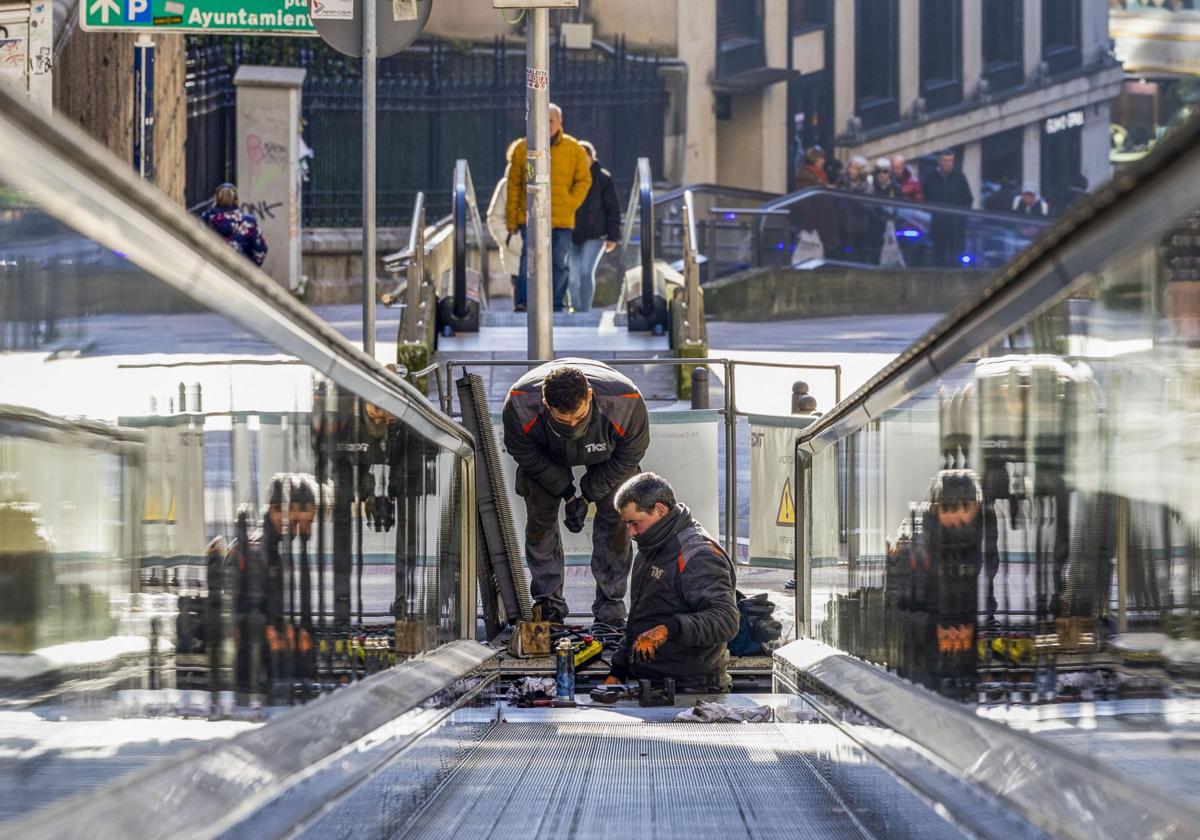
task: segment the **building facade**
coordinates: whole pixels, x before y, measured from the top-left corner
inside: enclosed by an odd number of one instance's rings
[[[587,23],[598,40],[623,34],[631,49],[660,52],[678,61],[684,75],[668,118],[664,179],[684,183],[710,182],[776,192],[788,192],[803,149],[818,143],[840,159],[905,154],[910,160],[924,158],[943,148],[954,148],[979,205],[997,190],[1033,181],[1052,204],[1084,178],[1093,187],[1109,179],[1109,105],[1121,91],[1122,75],[1109,41],[1109,3],[1101,0],[629,0],[582,1],[578,12],[560,13],[559,22]],[[521,23],[469,14],[474,0],[439,0],[430,25],[435,34],[460,37],[519,36]]]

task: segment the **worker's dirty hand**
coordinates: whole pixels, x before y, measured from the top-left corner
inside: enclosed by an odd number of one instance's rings
[[[623,684],[621,680],[611,674],[607,676],[603,682],[603,685],[619,685]]]
[[[585,525],[588,508],[588,502],[580,496],[577,496],[566,502],[564,510],[565,514],[564,519],[565,524],[568,530],[573,533],[580,533],[583,529]]]
[[[634,642],[633,647],[633,656],[635,660],[646,661],[652,661],[655,657],[656,651],[667,641],[668,630],[665,625],[660,624],[640,634]]]

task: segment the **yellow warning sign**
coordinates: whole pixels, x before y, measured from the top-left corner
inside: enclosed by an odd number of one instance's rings
[[[795,511],[794,502],[790,485],[790,479],[788,477],[782,490],[777,516],[776,525],[781,526],[795,526]]]

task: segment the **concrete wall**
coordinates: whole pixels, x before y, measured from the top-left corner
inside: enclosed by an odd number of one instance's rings
[[[678,57],[688,64],[688,75],[686,118],[686,136],[684,149],[682,183],[713,182],[718,180],[717,149],[717,122],[714,110],[714,98],[709,83],[715,69],[716,45],[716,0],[675,0],[678,26]]]
[[[989,277],[989,271],[917,269],[869,271],[824,268],[808,271],[789,269],[756,269],[725,278],[704,287],[705,310],[708,315],[722,320],[755,322],[779,319],[874,314],[897,314],[930,312],[932,300],[940,302],[933,309],[947,311],[980,289]]]
[[[787,192],[788,168],[787,152],[788,130],[788,96],[786,82],[767,87],[763,92],[760,112],[761,154],[760,178],[756,188],[780,193]],[[787,0],[764,0],[764,30],[767,66],[786,69],[789,33]]]
[[[848,121],[855,114],[856,104],[855,26],[856,12],[856,4],[852,2],[833,3],[834,17],[834,81],[833,85],[834,99],[834,134],[838,135],[846,131]]]
[[[680,17],[686,18],[699,13],[690,10],[706,4],[697,2],[689,2],[685,5],[665,0],[595,0],[588,5],[590,15],[596,26],[595,37],[610,42],[616,34],[624,35],[630,48],[661,51],[665,54],[674,54],[679,40]],[[715,21],[715,14],[709,21]],[[688,25],[685,18],[682,25]]]
[[[518,35],[522,30],[505,22],[505,15],[511,20],[517,19],[521,12],[512,10],[501,11],[492,8],[490,0],[437,0],[433,3],[430,16],[425,29],[425,34],[451,39],[474,40],[489,40],[498,36]],[[552,19],[558,13],[552,12]]]
[[[133,83],[134,33],[87,32],[77,28],[71,35],[59,57],[53,73],[54,107],[61,115],[78,125],[127,165],[132,166],[134,97]],[[183,203],[186,162],[184,150],[187,131],[184,40],[182,35],[156,33],[154,156],[154,184],[177,203]]]
[[[760,189],[764,154],[762,125],[763,113],[763,97],[755,94],[744,94],[732,97],[732,119],[716,121],[716,146],[719,151],[717,158],[716,181],[722,185],[754,189]]]

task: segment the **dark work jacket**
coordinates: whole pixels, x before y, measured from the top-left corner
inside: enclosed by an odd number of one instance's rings
[[[650,440],[648,413],[642,396],[631,380],[601,362],[577,358],[565,358],[544,364],[528,372],[513,384],[503,408],[504,446],[527,478],[537,482],[551,495],[568,498],[574,495],[573,465],[587,467],[578,489],[584,498],[594,502],[605,498],[623,481],[636,472]],[[549,372],[560,365],[582,369],[593,391],[593,406],[584,435],[573,439],[564,438],[555,431],[542,400],[542,383]]]
[[[583,203],[576,212],[573,243],[580,244],[593,239],[604,239],[618,243],[621,238],[621,214],[614,184],[610,173],[598,163],[593,163],[591,167],[591,186]]]
[[[964,207],[970,207],[973,202],[973,195],[966,179],[962,172],[956,169],[947,174],[936,168],[922,182],[925,200],[931,202],[947,204]]]
[[[673,678],[684,684],[718,685],[725,670],[727,643],[737,635],[740,619],[735,593],[736,572],[726,553],[691,515],[687,507],[681,504],[639,539],[630,585],[631,599],[626,631],[612,659],[612,673],[619,678]],[[632,660],[633,641],[642,633],[660,624],[668,627],[668,637],[650,662]]]

